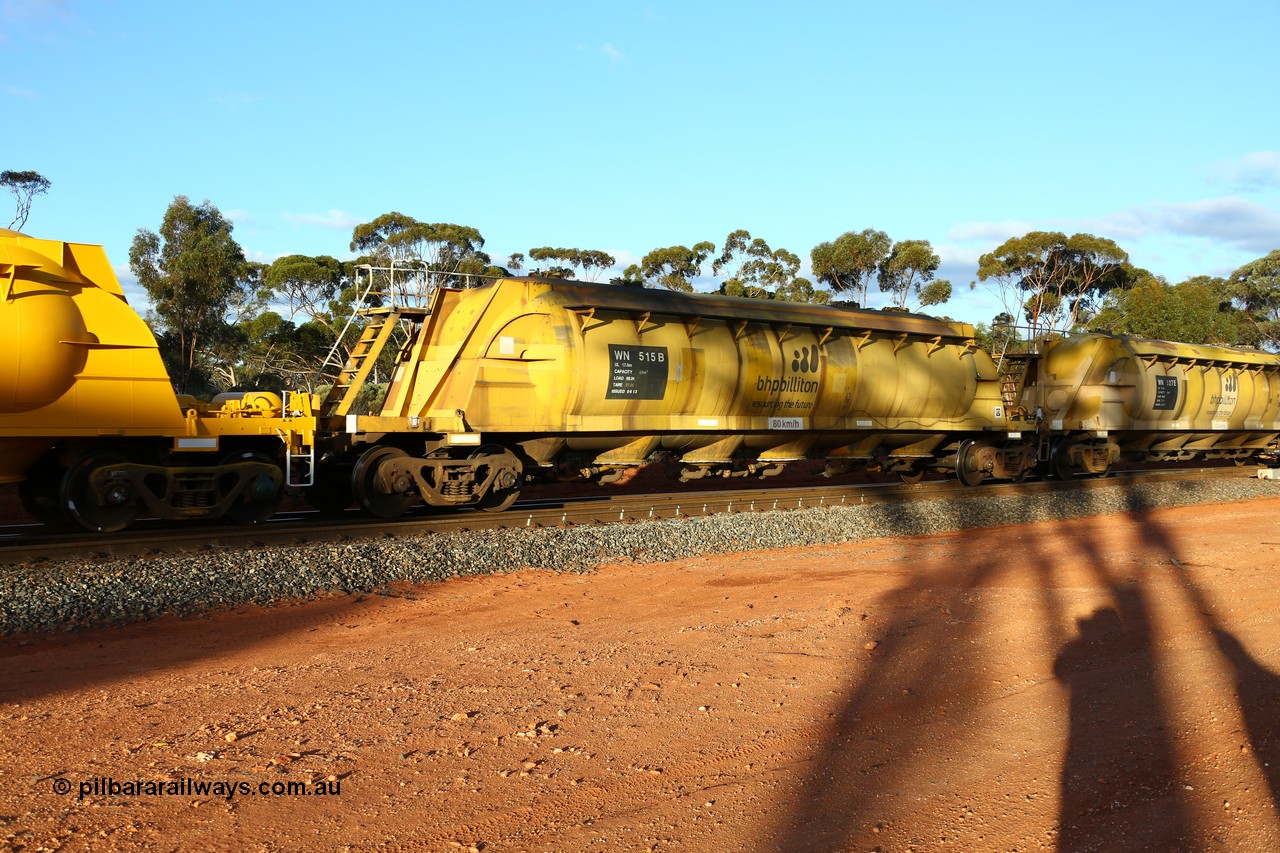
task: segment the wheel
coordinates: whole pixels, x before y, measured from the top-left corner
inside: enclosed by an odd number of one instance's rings
[[[266,472],[261,473],[249,483],[239,499],[228,508],[225,517],[233,523],[241,525],[256,525],[264,522],[276,513],[281,497],[281,485],[283,477],[275,463],[264,453],[252,451],[245,451],[232,454],[222,460],[224,465],[242,462],[257,462],[274,465],[277,473],[275,477]]]
[[[47,525],[55,527],[65,527],[69,525],[70,520],[64,510],[60,495],[61,481],[65,473],[52,456],[40,460],[27,472],[26,478],[18,484],[18,493],[24,509],[37,520]]]
[[[357,461],[352,471],[351,488],[358,504],[369,514],[382,518],[394,518],[404,514],[417,498],[411,481],[403,491],[390,488],[379,475],[379,469],[386,463],[409,455],[398,447],[378,446],[365,452]]]
[[[913,485],[920,483],[925,475],[924,469],[920,468],[912,468],[911,470],[898,472],[901,480],[904,484]]]
[[[479,448],[471,454],[469,458],[476,459],[483,457],[502,456],[505,470],[500,472],[487,493],[480,498],[475,505],[478,510],[489,512],[500,512],[506,510],[518,499],[521,468],[520,462],[509,449],[498,445],[487,445]]]
[[[980,485],[985,478],[985,472],[979,469],[974,465],[976,453],[982,447],[975,441],[964,441],[957,450],[956,475],[960,482],[966,486],[973,487]]]
[[[100,503],[90,479],[95,470],[127,462],[121,455],[103,452],[85,455],[68,469],[61,482],[60,494],[61,504],[70,520],[87,530],[104,533],[119,531],[129,525],[137,515],[138,509],[131,485],[123,478],[113,479],[104,484],[103,493],[104,502]]]
[[[475,506],[478,510],[488,512],[501,512],[509,508],[519,498],[519,489],[508,489],[499,491],[491,490],[479,500]]]

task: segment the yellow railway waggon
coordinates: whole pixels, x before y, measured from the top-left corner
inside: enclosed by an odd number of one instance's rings
[[[834,471],[866,466],[918,479],[927,469],[958,470],[969,478],[1021,476],[1035,464],[1033,443],[1010,436],[995,364],[974,342],[971,327],[906,313],[852,310],[530,278],[511,278],[468,290],[438,289],[428,310],[382,308],[321,411],[331,421],[342,417],[340,432],[322,440],[322,463],[343,473],[320,477],[340,504],[347,481],[361,507],[378,516],[395,516],[420,499],[431,505],[471,504],[487,510],[507,507],[529,476],[610,480],[662,452],[677,463],[683,480],[719,475],[773,475],[794,460],[825,457]],[[389,324],[405,320],[413,324],[379,414],[363,416],[348,413],[361,379],[357,364],[375,359]]]
[[[1039,456],[1057,477],[1066,478],[1077,472],[1100,474],[1122,458],[1134,462],[1182,461],[1196,459],[1231,459],[1242,463],[1273,447],[1280,432],[1280,356],[1251,349],[1187,344],[1093,333],[1047,340],[1038,353],[1010,358],[1011,372],[1022,379],[1013,412],[1036,421],[1040,438]]]
[[[1035,471],[1059,477],[1105,473],[1119,460],[1255,459],[1274,452],[1280,429],[1280,356],[1253,350],[1188,345],[1091,333],[1031,342],[1029,351],[995,360],[975,343],[971,326],[903,312],[846,309],[527,277],[502,279],[475,288],[428,288],[417,302],[385,297],[381,306],[361,309],[363,332],[327,395],[263,391],[226,393],[206,402],[174,394],[152,333],[128,303],[101,247],[32,238],[0,229],[0,483],[17,483],[25,506],[43,521],[102,531],[121,529],[139,515],[173,519],[218,518],[254,524],[271,516],[284,492],[296,489],[318,508],[338,511],[354,503],[375,516],[394,517],[416,504],[503,510],[532,482],[575,479],[607,483],[660,458],[679,479],[774,475],[798,460],[824,460],[828,475],[857,469],[896,473],[909,483],[934,470],[975,486],[987,478],[1020,480]],[[372,414],[355,407],[380,358],[398,338],[393,374]]]
[[[175,395],[151,331],[127,301],[101,246],[35,239],[0,228],[0,441],[0,483],[18,482],[24,504],[35,517],[50,523],[72,522],[92,531],[112,531],[128,525],[139,512],[164,518],[229,517],[240,522],[258,522],[275,511],[291,449],[298,455],[314,433],[315,417],[287,417],[281,397],[271,393],[231,394],[208,404]]]

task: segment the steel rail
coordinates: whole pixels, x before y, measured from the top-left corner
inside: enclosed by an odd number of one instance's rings
[[[419,509],[394,520],[372,519],[351,509],[339,517],[304,511],[282,513],[260,526],[238,527],[215,522],[178,525],[145,522],[122,533],[104,535],[51,530],[37,524],[0,527],[0,565],[205,551],[216,548],[239,549],[318,542],[420,536],[454,531],[520,527],[550,527],[589,524],[638,523],[653,519],[709,515],[726,512],[756,512],[879,503],[1110,487],[1125,480],[1137,483],[1222,477],[1245,477],[1245,469],[1216,467],[1116,473],[1104,478],[1080,476],[1070,481],[1029,480],[1021,484],[990,482],[976,488],[963,486],[954,480],[927,480],[918,484],[823,484],[747,489],[547,498],[531,497],[498,514],[456,509],[433,513]]]

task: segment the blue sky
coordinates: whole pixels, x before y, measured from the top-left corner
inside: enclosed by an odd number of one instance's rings
[[[208,3],[0,0],[0,95],[8,120],[0,168],[41,171],[53,184],[35,203],[25,231],[35,236],[103,244],[128,288],[128,248],[139,227],[155,230],[174,195],[210,200],[235,222],[235,236],[251,259],[266,261],[292,253],[347,256],[352,227],[388,211],[479,228],[494,259],[541,245],[604,249],[626,266],[657,246],[713,241],[741,227],[808,260],[811,247],[851,229],[878,228],[895,239],[930,239],[958,295],[940,311],[973,322],[990,320],[999,304],[969,289],[979,255],[1030,229],[1086,231],[1115,239],[1137,263],[1176,282],[1197,274],[1221,275],[1280,246],[1280,111],[1275,110],[1280,3],[1123,3],[453,3]],[[11,210],[0,196],[0,226]]]

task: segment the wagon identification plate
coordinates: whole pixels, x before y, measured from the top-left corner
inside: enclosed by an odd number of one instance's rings
[[[627,345],[609,345],[610,361],[611,366],[606,399],[626,399],[659,400],[664,397],[668,374],[668,351],[666,347]]]
[[[1171,411],[1176,408],[1179,382],[1177,377],[1171,376],[1156,376],[1156,391],[1153,409]]]

